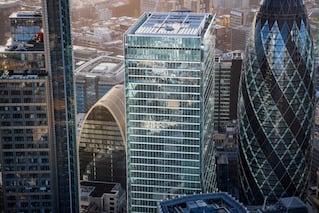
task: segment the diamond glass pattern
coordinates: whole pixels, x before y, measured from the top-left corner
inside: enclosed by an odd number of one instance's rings
[[[314,112],[314,79],[313,58],[312,54],[313,48],[306,11],[302,0],[264,0],[256,17],[254,26],[246,50],[246,59],[242,75],[239,108],[241,181],[243,186],[244,200],[251,204],[262,204],[267,197],[267,202],[275,202],[278,198],[288,196],[303,196],[306,190],[310,166],[309,161],[313,128]]]

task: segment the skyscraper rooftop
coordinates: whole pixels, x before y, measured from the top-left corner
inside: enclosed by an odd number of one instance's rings
[[[160,35],[186,35],[195,36],[200,35],[204,27],[205,21],[208,15],[206,14],[200,14],[178,13],[152,13],[142,25],[138,27],[134,33],[136,34],[149,35],[153,34]]]

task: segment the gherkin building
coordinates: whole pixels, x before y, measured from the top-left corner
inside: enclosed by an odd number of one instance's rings
[[[309,178],[311,147],[313,136],[315,90],[314,81],[313,46],[307,18],[307,13],[302,0],[263,0],[260,9],[256,15],[249,40],[246,49],[246,55],[241,78],[239,109],[239,145],[242,193],[243,201],[252,205],[276,202],[280,197],[295,196],[302,197],[306,190]]]

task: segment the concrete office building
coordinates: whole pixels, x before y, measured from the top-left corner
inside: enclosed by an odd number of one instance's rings
[[[225,132],[227,124],[231,121],[237,119],[237,114],[238,92],[241,72],[242,68],[243,52],[241,51],[234,51],[215,56],[215,92],[214,97],[215,97],[214,120],[214,129],[220,132]]]
[[[227,125],[225,133],[215,133],[214,136],[217,163],[216,167],[217,173],[217,182],[218,190],[228,192],[233,196],[239,199],[239,191],[240,187],[239,180],[239,170],[238,147],[238,135],[237,124],[238,123],[234,122]],[[222,171],[220,174],[218,170]]]
[[[218,8],[225,8],[229,9],[234,8],[247,8],[249,3],[248,0],[214,0],[213,3],[213,7],[217,9]]]
[[[231,49],[234,50],[240,50],[245,51],[246,46],[248,38],[249,38],[250,30],[251,32],[251,27],[249,26],[239,26],[235,27],[232,27],[231,30]]]
[[[124,83],[124,70],[123,59],[118,58],[110,56],[99,56],[83,64],[76,69],[74,74],[75,76],[76,93],[77,113],[85,113],[89,111],[91,107],[109,91],[115,85]]]
[[[125,34],[125,75],[127,154],[128,200],[128,212],[154,212],[158,201],[184,194],[190,194],[214,190],[216,186],[215,175],[215,163],[212,138],[214,101],[213,94],[214,75],[213,77],[215,34],[214,36],[215,17],[208,14],[199,14],[187,13],[152,13],[144,14]]]
[[[125,213],[126,207],[126,196],[125,191],[119,183],[106,182],[96,181],[80,181],[80,204],[82,213],[99,213],[103,212],[112,213]]]
[[[243,10],[236,9],[232,9],[230,12],[230,26],[232,27],[236,27],[240,26],[245,25],[246,21],[245,20],[245,11]]]

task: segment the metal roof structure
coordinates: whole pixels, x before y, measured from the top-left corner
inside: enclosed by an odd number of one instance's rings
[[[97,77],[99,78],[101,82],[107,83],[113,85],[119,84],[123,82],[124,80],[124,66],[123,61],[122,59],[109,56],[100,56],[98,57],[93,59],[85,63],[78,67],[75,71],[76,80],[77,82],[88,76]]]
[[[159,35],[188,35],[195,36],[200,35],[204,27],[205,21],[209,15],[208,14],[182,13],[151,13],[141,26],[136,29],[135,34],[146,35],[154,34]]]
[[[246,207],[234,198],[228,194],[224,192],[218,192],[214,193],[202,194],[192,195],[188,195],[173,199],[169,200],[165,200],[158,203],[158,212],[163,213],[171,213],[175,212],[184,213],[201,213],[205,212],[210,213],[247,213],[249,212]]]
[[[37,11],[17,11],[19,12],[15,12],[11,14],[9,18],[12,19],[30,19],[32,18],[41,19],[42,15],[41,12]]]

